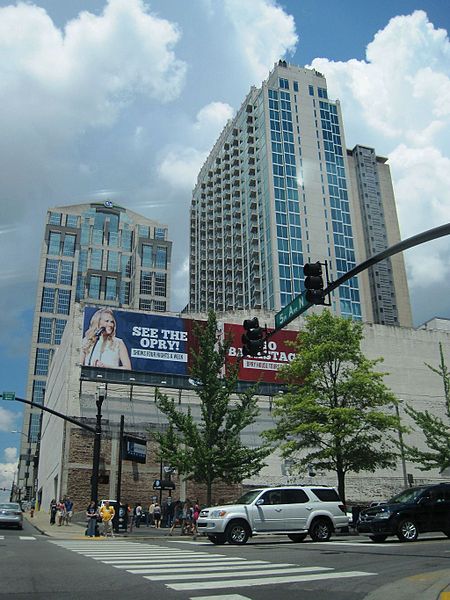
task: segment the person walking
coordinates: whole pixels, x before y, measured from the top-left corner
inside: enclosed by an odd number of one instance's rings
[[[153,500],[149,506],[147,514],[147,527],[150,527],[148,526],[154,527],[154,512],[155,504]]]
[[[57,507],[57,503],[55,499],[52,499],[51,503],[50,504],[50,525],[54,525],[56,520]]]
[[[70,497],[67,497],[65,501],[65,514],[66,518],[65,519],[65,523],[66,525],[70,525],[73,514],[73,502]]]
[[[200,514],[200,507],[198,503],[199,502],[196,502],[193,507],[193,522],[192,529],[193,537],[195,540],[198,534],[197,522]]]
[[[102,520],[103,526],[103,534],[106,538],[109,534],[114,539],[114,534],[112,525],[112,521],[115,515],[115,510],[114,508],[107,499],[100,509],[100,516]]]
[[[135,524],[136,528],[139,528],[140,526],[141,521],[142,517],[142,506],[140,502],[139,501],[136,505],[135,510]]]
[[[56,515],[57,525],[60,526],[64,523],[65,519],[66,511],[65,504],[63,500],[60,500],[57,505],[57,511]]]
[[[97,508],[95,502],[92,500],[86,510],[87,526],[87,531],[86,535],[91,538],[95,536],[98,514]]]
[[[161,526],[161,516],[162,510],[161,512],[161,507],[158,501],[155,502],[153,517],[154,515],[155,528],[159,529]]]
[[[182,526],[182,504],[180,500],[177,500],[174,505],[174,515],[172,524],[171,528],[169,532],[169,536],[172,536],[174,530],[177,526],[178,525]]]

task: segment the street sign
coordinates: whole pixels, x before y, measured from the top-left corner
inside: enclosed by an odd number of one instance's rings
[[[14,401],[15,399],[15,392],[3,392],[2,395],[3,400],[10,401]]]
[[[313,305],[307,301],[304,292],[295,298],[291,303],[287,305],[280,311],[275,315],[275,328],[278,329],[283,327],[289,323]]]

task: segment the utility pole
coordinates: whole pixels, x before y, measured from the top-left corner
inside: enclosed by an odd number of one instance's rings
[[[101,421],[102,416],[101,411],[103,402],[106,397],[106,384],[101,384],[97,387],[96,400],[97,409],[93,456],[93,465],[91,483],[91,498],[97,506],[98,500],[98,486],[101,444],[101,436],[102,432]]]

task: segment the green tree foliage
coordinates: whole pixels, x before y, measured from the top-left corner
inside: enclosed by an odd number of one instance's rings
[[[407,446],[406,451],[407,458],[419,464],[421,469],[426,471],[437,467],[441,472],[450,466],[450,438],[449,434],[450,418],[450,373],[445,363],[442,344],[439,344],[440,354],[440,366],[437,368],[425,363],[428,368],[442,378],[444,392],[446,411],[446,418],[442,419],[426,410],[422,412],[416,410],[409,405],[405,406],[405,411],[414,421],[421,430],[425,438],[428,450],[422,451],[415,447]]]
[[[301,471],[311,464],[318,470],[336,471],[339,494],[345,503],[345,477],[348,472],[374,471],[378,467],[394,467],[396,456],[392,434],[400,430],[397,415],[389,413],[397,401],[383,381],[384,374],[374,371],[374,366],[383,359],[369,360],[362,353],[360,347],[363,336],[362,324],[334,316],[328,311],[324,311],[319,315],[311,315],[306,318],[306,326],[295,341],[296,357],[292,362],[281,370],[281,376],[289,383],[288,392],[276,398],[274,414],[277,419],[275,428],[263,433],[269,441],[281,443],[282,456],[296,459],[297,471]]]
[[[208,505],[211,503],[213,482],[239,483],[245,478],[258,473],[265,464],[263,459],[272,451],[267,443],[255,448],[248,448],[241,443],[241,431],[254,422],[259,413],[254,388],[234,397],[237,381],[237,367],[227,366],[226,377],[223,376],[226,359],[231,342],[227,339],[222,340],[218,332],[215,314],[210,311],[206,325],[196,327],[195,334],[198,341],[198,350],[192,350],[192,366],[189,375],[198,383],[197,392],[200,402],[200,419],[195,419],[190,409],[183,413],[176,401],[157,391],[157,406],[166,416],[169,422],[168,431],[156,435],[160,445],[160,457],[177,468],[179,472],[187,478],[206,485]]]

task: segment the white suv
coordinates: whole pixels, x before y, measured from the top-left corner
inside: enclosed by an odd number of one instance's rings
[[[246,493],[234,504],[206,508],[201,511],[197,524],[198,532],[204,534],[213,544],[245,544],[250,536],[261,534],[286,534],[293,542],[302,542],[309,533],[313,541],[328,541],[333,531],[348,527],[349,520],[346,510],[334,488],[323,486],[280,486],[276,487],[255,489]]]

